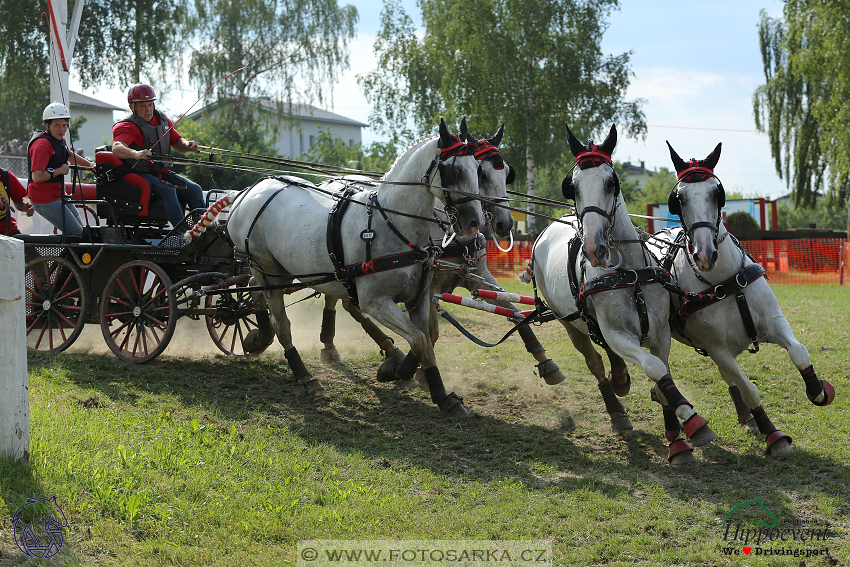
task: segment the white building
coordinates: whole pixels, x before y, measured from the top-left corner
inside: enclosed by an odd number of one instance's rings
[[[112,127],[115,122],[114,111],[127,111],[126,107],[117,107],[113,105],[70,90],[69,94],[70,110],[73,119],[84,115],[88,119],[80,128],[77,140],[68,140],[69,147],[72,143],[75,151],[82,149],[86,157],[91,158],[94,154],[95,147],[111,143],[112,137]]]
[[[351,148],[362,141],[362,128],[369,125],[340,115],[308,105],[300,105],[291,107],[298,123],[290,123],[279,118],[276,103],[269,100],[248,99],[255,103],[259,103],[259,108],[271,130],[277,131],[275,147],[279,156],[292,159],[301,158],[315,142],[321,129],[328,129],[332,136],[342,138]],[[215,102],[185,117],[197,121],[208,115],[217,113],[219,102]]]

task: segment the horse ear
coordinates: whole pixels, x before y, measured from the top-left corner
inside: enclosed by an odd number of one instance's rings
[[[502,123],[497,131],[492,138],[488,139],[487,142],[494,147],[498,147],[499,143],[500,143],[503,136],[504,130],[504,123]]]
[[[722,143],[718,143],[716,147],[703,161],[703,165],[709,169],[713,170],[716,166],[719,160],[721,149]]]
[[[617,142],[617,136],[616,125],[613,123],[608,135],[603,143],[599,147],[600,150],[609,155],[613,155],[613,152]]]
[[[439,128],[440,148],[446,148],[450,146],[455,143],[455,140],[448,130],[443,118],[441,116]]]
[[[571,152],[575,156],[585,151],[585,147],[575,136],[571,131],[567,125],[565,124],[566,129]]]
[[[508,169],[508,173],[506,179],[506,185],[508,184],[512,184],[515,180],[516,175],[515,173],[515,169],[508,164],[506,162],[506,165]]]
[[[470,137],[468,131],[465,117],[463,117],[460,123],[460,127],[459,131],[461,140],[465,141],[469,141]]]
[[[567,174],[562,181],[562,194],[566,200],[575,201],[575,192],[574,187],[572,183],[572,174]]]
[[[683,160],[672,147],[668,141],[666,141],[669,149],[671,158],[677,173],[687,168],[687,164]]]

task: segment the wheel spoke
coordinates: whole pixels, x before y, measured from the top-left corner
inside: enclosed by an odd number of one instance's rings
[[[133,307],[127,302],[117,297],[110,295],[106,295],[106,299],[114,302],[129,308]]]
[[[46,332],[47,326],[43,325],[39,334],[38,338],[36,342],[35,348],[38,349],[44,336],[45,330]]]
[[[231,342],[230,352],[235,353],[236,346],[237,332],[239,324],[237,320],[237,324],[231,328],[234,330],[233,335]]]
[[[38,323],[39,319],[43,317],[45,313],[44,311],[40,311],[42,312],[35,314],[31,314],[36,316],[36,320],[27,328],[27,334],[31,333],[30,332],[35,326]],[[42,327],[42,331],[43,333],[43,329]]]
[[[126,305],[130,306],[130,302],[132,301],[132,297],[130,293],[128,293],[124,286],[124,285],[120,278],[116,278],[115,282],[120,288],[123,293],[127,301]]]

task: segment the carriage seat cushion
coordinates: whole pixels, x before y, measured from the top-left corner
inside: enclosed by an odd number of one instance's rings
[[[98,151],[95,155],[95,176],[98,181],[97,186],[97,197],[111,203],[116,215],[122,218],[134,218],[167,221],[162,203],[152,196],[148,183],[140,174],[132,172],[125,172],[126,168],[121,160],[110,151]]]

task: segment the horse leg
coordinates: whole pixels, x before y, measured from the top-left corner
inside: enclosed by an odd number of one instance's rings
[[[252,298],[255,303],[255,312],[258,328],[248,332],[243,342],[243,349],[246,354],[259,354],[265,351],[274,341],[275,333],[271,321],[266,300],[262,292],[252,292]],[[257,280],[253,278],[249,281],[249,285],[254,286],[258,285]]]
[[[548,385],[557,385],[564,381],[566,377],[555,362],[546,355],[546,350],[539,341],[533,331],[527,324],[517,329],[527,351],[538,362],[536,366],[540,375]],[[499,285],[494,276],[486,269],[477,271],[478,275],[493,285]],[[520,310],[510,302],[493,300],[488,300],[489,303],[516,311]],[[483,288],[479,284],[466,280],[463,286],[471,291]]]
[[[393,371],[393,360],[397,364],[405,359],[405,354],[401,349],[395,346],[393,339],[384,333],[377,324],[365,315],[360,309],[355,306],[348,300],[343,300],[343,307],[361,326],[372,339],[377,344],[381,350],[381,354],[385,357],[385,361],[378,370],[377,376],[378,382],[386,382],[394,380]]]
[[[730,384],[730,395],[735,387],[738,392],[743,408],[738,407],[736,401],[736,409],[741,423],[745,423],[746,415],[742,416],[745,411],[755,423],[758,432],[766,436],[766,453],[771,456],[778,456],[791,453],[792,438],[776,428],[767,416],[762,406],[757,388],[741,370],[734,357],[730,352],[712,348],[711,356],[725,381]]]
[[[659,403],[672,409],[678,418],[684,422],[685,436],[696,446],[704,446],[715,439],[716,435],[708,425],[707,420],[694,412],[692,404],[680,393],[669,372],[667,365],[664,361],[669,357],[669,331],[666,337],[661,337],[648,352],[641,347],[633,334],[619,330],[613,330],[605,335],[610,348],[626,360],[640,366],[655,383],[654,388]]]
[[[629,372],[624,359],[618,355],[609,348],[606,348],[606,353],[609,359],[610,369],[608,378],[611,382],[614,393],[620,397],[626,396],[630,392],[631,381]]]
[[[808,351],[794,336],[785,317],[780,315],[772,320],[776,326],[767,341],[778,345],[787,350],[792,361],[800,372],[805,384],[807,397],[814,405],[821,406],[829,405],[835,399],[835,392],[833,387],[828,381],[818,379],[812,365]]]
[[[334,344],[336,311],[335,308],[338,301],[337,297],[325,295],[325,304],[323,310],[322,320],[319,340],[324,345],[320,352],[320,360],[325,363],[334,363],[339,362],[341,358],[339,353]]]
[[[412,378],[421,361],[432,401],[445,416],[465,416],[469,413],[464,406],[460,397],[453,393],[446,393],[439,370],[436,365],[436,358],[429,334],[429,316],[428,299],[424,297],[420,304],[409,311],[410,317],[405,316],[399,307],[389,298],[380,297],[371,299],[365,309],[384,325],[406,339],[412,349],[401,362],[395,361],[391,364],[393,380],[408,380]]]
[[[584,333],[569,323],[562,320],[562,323],[566,329],[573,345],[584,357],[588,368],[598,381],[598,386],[611,421],[612,430],[627,439],[631,437],[633,427],[625,409],[616,397],[611,381],[605,376],[603,359],[594,348],[588,335]]]
[[[280,343],[283,347],[285,357],[298,383],[303,387],[303,391],[309,395],[319,396],[323,395],[324,390],[320,382],[311,375],[304,364],[297,350],[293,345],[291,331],[291,324],[285,312],[285,297],[282,289],[275,289],[267,299],[271,314],[271,322]]]

